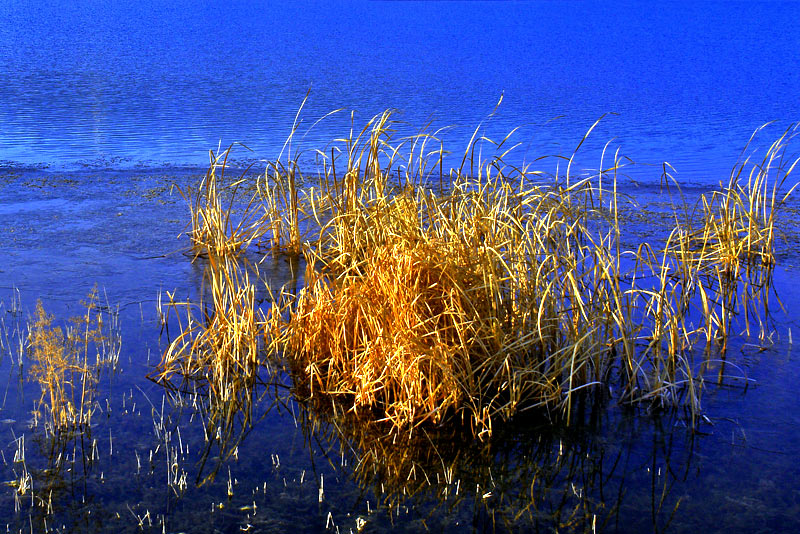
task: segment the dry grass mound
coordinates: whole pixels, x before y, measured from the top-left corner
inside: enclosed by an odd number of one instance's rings
[[[270,360],[291,370],[297,394],[330,400],[331,406],[389,423],[393,431],[412,431],[420,425],[459,421],[479,434],[491,432],[493,420],[506,420],[522,409],[540,407],[569,418],[576,398],[591,391],[623,401],[685,407],[694,424],[698,418],[705,371],[724,359],[735,317],[744,316],[746,335],[755,324],[761,336],[767,329],[776,215],[792,189],[783,187],[797,162],[785,155],[794,130],[787,131],[758,162],[742,161],[726,185],[702,198],[694,214],[685,206],[675,206],[675,226],[664,243],[641,243],[634,251],[623,248],[625,225],[620,221],[618,178],[624,159],[618,155],[594,175],[573,176],[571,157],[564,174],[546,175],[542,171],[504,165],[500,141],[497,156],[475,160],[479,143],[492,143],[476,134],[459,168],[451,170],[447,188],[441,170],[445,151],[433,133],[394,141],[392,112],[377,116],[327,153],[317,152],[322,164],[314,185],[301,189],[298,160],[270,164],[254,198],[239,213],[261,215],[237,226],[216,199],[213,166],[204,183],[215,217],[196,216],[203,211],[191,208],[193,245],[209,258],[214,301],[199,319],[187,308],[188,323],[164,354],[160,376],[203,377],[213,395],[227,400],[235,377],[253,377],[257,366]],[[232,258],[265,236],[269,250],[306,260],[305,289],[284,293],[265,316],[256,309],[252,285]],[[438,181],[438,192],[425,185]]]

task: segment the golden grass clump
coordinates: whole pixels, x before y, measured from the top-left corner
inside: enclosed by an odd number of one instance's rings
[[[625,250],[617,183],[623,160],[617,152],[611,165],[592,175],[574,176],[572,155],[562,176],[504,164],[503,141],[496,144],[475,134],[459,169],[452,169],[446,189],[441,167],[445,152],[435,133],[395,140],[392,112],[385,112],[323,154],[321,170],[313,187],[303,187],[297,159],[270,164],[257,198],[248,202],[244,213],[263,213],[259,220],[247,224],[246,240],[230,229],[195,241],[210,259],[213,305],[199,320],[188,311],[189,324],[167,350],[161,365],[162,379],[177,371],[184,376],[203,375],[217,396],[234,375],[250,376],[266,358],[290,368],[297,392],[388,424],[395,432],[455,420],[467,425],[477,434],[491,433],[493,419],[506,420],[522,409],[538,407],[570,418],[575,398],[593,391],[603,398],[615,391],[619,401],[686,407],[694,423],[699,412],[705,370],[724,357],[733,319],[744,310],[746,334],[755,320],[764,331],[774,254],[775,214],[786,199],[783,186],[796,164],[784,158],[791,131],[770,147],[760,164],[740,163],[727,186],[701,199],[699,215],[675,211],[675,226],[664,243],[642,243],[634,250]],[[254,306],[252,285],[228,256],[267,235],[271,250],[301,257],[306,261],[305,287],[296,294],[286,293],[265,318]],[[193,236],[205,235],[201,216],[192,208]],[[496,146],[499,156],[474,159],[486,143]],[[747,168],[751,171],[746,184],[739,179]],[[438,180],[438,192],[427,185]]]
[[[196,483],[201,485],[215,477],[224,460],[236,453],[238,445],[251,427],[254,407],[258,399],[257,386],[264,384],[261,375],[268,363],[264,355],[263,342],[266,324],[263,313],[256,306],[256,286],[251,280],[251,274],[258,278],[257,267],[232,254],[218,256],[210,251],[206,251],[205,281],[199,302],[175,301],[172,293],[164,311],[160,311],[164,327],[168,328],[172,315],[177,319],[179,332],[174,338],[170,339],[159,364],[148,377],[179,395],[190,394],[194,396],[192,403],[198,409],[204,423],[206,443],[201,455],[200,469]],[[210,472],[203,474],[207,461],[211,466]]]
[[[309,287],[303,294],[288,326],[291,333],[288,346],[295,364],[301,364],[310,381],[310,392],[353,392],[355,406],[370,407],[382,404],[385,416],[397,426],[405,426],[412,421],[431,420],[438,423],[448,406],[459,406],[465,400],[454,369],[469,365],[469,353],[458,336],[469,333],[469,315],[463,310],[460,292],[463,281],[457,278],[465,275],[446,261],[436,261],[436,250],[418,245],[411,250],[385,247],[376,251],[364,267],[365,274],[349,283],[332,285],[319,275],[315,281],[308,277]]]
[[[716,342],[724,355],[731,317],[760,298],[757,291],[770,285],[732,272],[719,250],[732,244],[731,234],[694,231],[690,221],[680,220],[661,249],[645,243],[635,251],[624,251],[616,188],[620,157],[597,176],[578,179],[569,175],[544,182],[539,172],[505,166],[500,158],[470,164],[471,174],[455,171],[451,190],[438,192],[399,183],[389,189],[391,165],[400,150],[389,145],[388,123],[383,115],[361,146],[347,143],[349,165],[342,180],[326,171],[322,188],[329,212],[315,209],[320,230],[316,240],[308,242],[306,283],[289,314],[272,313],[285,342],[283,353],[295,372],[296,381],[309,394],[344,398],[355,412],[371,410],[398,429],[452,417],[471,425],[476,432],[490,431],[493,418],[507,419],[520,409],[541,406],[570,415],[575,394],[587,388],[602,391],[619,379],[622,401],[677,405],[685,402],[693,418],[698,414],[703,381],[692,350],[705,335],[706,363]],[[761,164],[737,198],[752,208],[727,217],[738,228],[734,236],[749,243],[746,255],[752,256],[758,242],[760,258],[771,252],[774,216],[763,217],[756,227],[752,206],[764,206],[769,164]],[[612,176],[609,209],[595,208],[603,175]],[[773,188],[770,214],[784,201],[775,196],[781,184]],[[784,144],[775,143],[766,158],[771,161]],[[732,286],[748,297],[734,298]],[[793,170],[783,166],[781,182]],[[386,167],[374,164],[383,157]]]
[[[614,335],[615,329],[600,312],[612,305],[608,302],[587,302],[584,295],[589,292],[583,271],[599,258],[594,246],[580,243],[588,234],[586,218],[551,191],[527,185],[515,190],[487,168],[485,176],[462,181],[445,197],[401,192],[387,200],[376,193],[357,215],[358,224],[342,227],[334,217],[335,231],[321,239],[306,274],[306,283],[284,328],[287,355],[301,383],[309,382],[308,394],[344,394],[353,401],[353,409],[375,409],[396,428],[409,428],[426,421],[435,423],[454,415],[480,432],[490,430],[493,416],[510,417],[521,406],[569,404],[572,392],[601,377],[605,370],[597,355],[606,349],[605,336]],[[572,193],[588,191],[576,186]]]
[[[262,356],[265,322],[263,314],[256,306],[256,286],[251,280],[251,274],[258,278],[258,268],[243,255],[250,245],[260,244],[260,239],[269,229],[268,212],[256,194],[242,201],[238,193],[247,188],[248,167],[234,183],[225,183],[225,172],[232,146],[218,156],[211,152],[211,166],[198,187],[179,191],[188,202],[191,218],[189,236],[194,260],[205,261],[203,287],[198,301],[178,300],[171,293],[165,311],[159,298],[159,315],[168,337],[168,344],[158,365],[149,378],[172,389],[186,392],[201,393],[208,413],[208,429],[216,438],[226,442],[235,432],[235,420],[241,415],[243,427],[248,426],[256,385],[266,361]],[[179,333],[171,338],[169,329],[172,316],[177,318]]]
[[[262,222],[263,214],[256,211],[255,196],[243,206],[237,204],[239,191],[246,183],[247,170],[243,171],[241,179],[226,183],[225,174],[232,147],[228,147],[225,151],[218,154],[210,152],[210,166],[205,176],[197,187],[177,188],[182,197],[186,200],[190,211],[190,229],[188,233],[195,255],[213,254],[219,256],[239,254],[263,235],[266,229]]]
[[[738,271],[741,264],[748,267],[774,265],[775,218],[778,210],[797,186],[797,183],[785,192],[785,184],[798,162],[786,161],[786,143],[792,136],[794,128],[788,130],[769,147],[760,161],[750,162],[750,156],[734,168],[727,184],[721,185],[720,190],[702,196],[702,224],[692,237],[707,248],[712,260],[723,265],[723,271]]]
[[[240,393],[256,380],[263,362],[259,354],[264,325],[263,314],[255,307],[255,285],[251,283],[249,273],[233,258],[210,255],[208,266],[208,275],[211,297],[211,303],[169,302],[166,316],[174,309],[180,319],[182,308],[186,315],[186,324],[181,323],[179,335],[170,341],[157,371],[152,377],[159,381],[169,382],[172,375],[176,375],[207,390],[214,403],[241,403]]]
[[[41,301],[37,301],[36,316],[29,321],[28,356],[32,363],[29,374],[41,386],[41,395],[36,413],[45,417],[46,427],[55,432],[65,430],[88,427],[94,410],[94,396],[101,366],[106,363],[115,363],[119,353],[119,333],[115,329],[112,316],[110,322],[98,305],[97,291],[95,287],[89,295],[88,300],[82,303],[87,307],[86,315],[71,318],[71,326],[64,330],[59,326],[53,325],[54,317],[46,313]],[[90,362],[90,348],[94,348],[95,362]]]
[[[795,136],[796,126],[786,130],[766,151],[760,160],[751,161],[750,155],[735,166],[727,182],[717,190],[701,196],[696,214],[677,222],[665,249],[661,273],[669,272],[672,279],[680,278],[681,295],[676,300],[683,309],[695,302],[703,318],[699,331],[705,339],[707,352],[715,345],[724,356],[731,331],[732,320],[743,311],[744,333],[749,336],[755,320],[760,338],[766,334],[762,319],[768,316],[775,255],[776,219],[780,210],[798,184],[787,187],[787,182],[798,162],[787,157],[788,142]]]
[[[297,182],[302,180],[302,176],[295,162],[291,163],[287,169],[278,162],[270,165],[264,175],[263,181],[259,183],[259,193],[264,202],[264,222],[267,248],[277,251],[284,251],[294,255],[300,254],[303,240],[301,236],[301,223],[307,218],[301,207],[301,202],[298,198]]]

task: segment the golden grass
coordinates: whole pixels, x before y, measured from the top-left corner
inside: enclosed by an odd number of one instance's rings
[[[71,318],[71,326],[65,329],[53,324],[54,317],[46,313],[41,301],[37,302],[35,317],[29,321],[28,356],[31,361],[30,376],[40,384],[41,394],[36,414],[45,418],[45,427],[55,432],[89,427],[94,409],[94,400],[100,368],[106,363],[115,363],[119,353],[119,334],[114,327],[112,314],[104,313],[98,305],[97,291],[95,287],[85,302],[86,315]],[[96,361],[90,361],[90,355],[93,351]]]
[[[210,151],[210,166],[205,176],[197,187],[176,188],[189,207],[191,228],[188,233],[195,255],[211,254],[218,255],[237,255],[259,239],[267,231],[262,222],[263,215],[256,211],[255,195],[243,207],[237,205],[239,189],[247,182],[245,177],[249,169],[244,171],[238,180],[229,183],[224,179],[232,146],[218,154]]]
[[[237,453],[239,444],[252,427],[254,422],[253,408],[258,405],[265,385],[270,363],[265,356],[264,340],[267,321],[256,305],[256,284],[251,280],[259,278],[257,267],[236,254],[226,253],[220,256],[209,249],[199,255],[206,258],[204,285],[199,302],[176,301],[171,293],[165,310],[159,311],[164,325],[168,327],[173,316],[178,322],[179,334],[170,339],[159,364],[148,377],[179,395],[188,394],[194,397],[192,402],[205,427],[205,444],[202,450],[196,484],[201,485],[214,479],[227,458]],[[272,380],[269,385],[278,387],[277,380]]]
[[[665,406],[686,406],[694,422],[699,412],[705,364],[724,355],[734,319],[744,310],[747,335],[753,320],[764,326],[774,257],[775,214],[789,193],[783,187],[796,162],[783,160],[792,130],[771,146],[760,163],[741,162],[726,187],[701,199],[699,216],[675,216],[675,227],[665,242],[624,250],[616,179],[623,160],[617,153],[611,165],[592,176],[574,177],[570,158],[565,175],[545,180],[543,172],[505,165],[501,156],[475,161],[476,145],[488,141],[475,135],[459,169],[450,171],[450,185],[435,192],[424,185],[440,172],[444,149],[433,134],[393,141],[393,115],[386,111],[325,155],[316,186],[302,189],[297,160],[271,164],[259,189],[261,197],[248,203],[245,211],[266,214],[244,232],[211,232],[215,238],[193,239],[211,259],[214,310],[188,325],[165,353],[161,376],[204,374],[214,395],[223,395],[217,386],[234,375],[250,376],[261,360],[281,360],[291,369],[298,393],[331,399],[334,404],[409,432],[420,425],[459,421],[480,435],[491,432],[493,420],[507,420],[521,409],[540,408],[570,418],[575,397],[593,390],[603,395],[615,388],[622,402],[647,402]],[[297,295],[285,294],[265,318],[254,307],[251,285],[227,256],[266,235],[272,250],[302,256],[306,262],[305,287]],[[203,219],[194,208],[192,237],[206,235]]]
[[[217,403],[238,403],[241,386],[254,383],[264,362],[259,356],[259,347],[263,336],[264,322],[263,315],[255,308],[255,286],[250,281],[250,275],[235,258],[210,255],[208,262],[208,274],[210,283],[211,303],[171,302],[167,306],[167,317],[174,311],[179,318],[183,309],[188,321],[180,326],[181,333],[170,341],[157,371],[152,377],[159,381],[169,382],[171,376],[178,375],[183,380],[200,384],[201,388],[207,388],[210,397]]]
[[[353,410],[376,408],[397,428],[409,428],[424,421],[439,422],[453,414],[479,431],[490,430],[493,416],[510,417],[522,403],[528,406],[568,403],[573,389],[597,379],[596,354],[603,351],[601,303],[583,301],[587,289],[582,271],[593,259],[594,249],[581,243],[586,227],[565,202],[536,187],[515,190],[494,176],[464,181],[446,198],[402,192],[386,200],[378,193],[353,217],[359,224],[337,225],[334,236],[322,239],[306,275],[306,288],[301,292],[289,319],[282,325],[286,340],[285,351],[302,382],[309,381],[309,394],[343,394],[352,399]]]

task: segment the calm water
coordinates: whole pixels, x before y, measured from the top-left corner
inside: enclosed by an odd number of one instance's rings
[[[202,287],[203,265],[176,251],[185,246],[186,206],[169,186],[195,180],[211,148],[240,140],[253,150],[247,158],[276,159],[304,97],[311,89],[299,134],[330,110],[346,109],[308,130],[301,146],[314,150],[347,133],[351,109],[357,125],[387,108],[397,108],[411,133],[432,121],[433,127],[453,126],[445,135],[452,151],[461,152],[478,124],[496,140],[518,126],[516,159],[570,153],[597,118],[609,112],[582,149],[590,166],[607,140],[638,163],[669,161],[694,197],[727,174],[753,131],[768,120],[778,122],[756,140],[762,148],[800,117],[800,2],[460,2],[170,2],[145,2],[0,3],[0,380],[0,519],[13,532],[216,532],[497,531],[547,531],[566,523],[563,530],[637,532],[774,532],[800,529],[800,421],[797,392],[800,362],[789,330],[800,336],[800,238],[796,224],[781,242],[776,287],[788,310],[777,314],[773,346],[762,352],[747,344],[731,350],[736,373],[754,380],[707,390],[702,402],[709,419],[698,434],[687,433],[680,415],[628,412],[614,405],[579,428],[552,428],[536,420],[519,420],[489,444],[385,449],[408,457],[431,484],[397,483],[405,464],[390,474],[369,463],[368,437],[358,428],[307,427],[296,403],[275,408],[269,394],[256,407],[263,416],[227,460],[218,443],[205,450],[204,415],[145,379],[165,347],[156,311],[158,295],[196,296]],[[73,460],[54,470],[54,451],[40,427],[31,428],[31,410],[40,393],[14,359],[14,325],[24,326],[38,299],[61,320],[81,312],[78,302],[96,282],[112,306],[120,305],[123,346],[119,369],[99,383],[99,407],[88,435],[58,450]],[[263,276],[278,285],[292,276],[286,260],[269,257],[261,266]],[[643,219],[662,208],[656,189],[645,184]],[[639,182],[657,182],[661,167],[637,166],[630,171]],[[30,472],[33,488],[18,499],[14,484]],[[217,465],[220,473],[212,483],[195,485]],[[26,461],[15,460],[23,436]],[[504,99],[496,114],[487,119],[502,93]],[[786,222],[800,209],[794,198]],[[400,485],[410,494],[395,502]]]
[[[612,138],[636,161],[674,164],[682,180],[715,182],[730,168],[755,127],[774,120],[785,125],[800,118],[800,31],[800,1],[650,2],[244,2],[105,2],[89,0],[71,3],[3,2],[0,10],[0,160],[29,165],[127,167],[139,164],[206,164],[208,149],[236,141],[247,143],[256,158],[276,159],[305,93],[311,88],[311,97],[303,115],[307,125],[333,109],[355,110],[357,124],[386,108],[397,108],[414,131],[432,120],[436,126],[453,126],[451,151],[461,152],[475,127],[490,113],[502,93],[505,101],[485,131],[494,139],[519,126],[520,158],[571,152],[590,125],[604,113],[614,113],[593,136],[599,146]],[[306,147],[319,148],[347,131],[347,113],[316,126],[306,139]]]

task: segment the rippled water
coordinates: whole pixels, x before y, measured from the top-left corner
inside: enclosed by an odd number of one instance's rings
[[[413,131],[432,120],[437,126],[454,125],[452,151],[460,151],[479,122],[489,114],[502,93],[505,99],[486,132],[496,139],[519,125],[520,158],[571,152],[591,124],[606,112],[619,115],[606,118],[594,137],[599,146],[614,137],[630,158],[651,163],[670,161],[687,181],[717,181],[732,165],[753,130],[769,120],[787,124],[800,118],[800,33],[796,31],[800,2],[549,2],[169,2],[87,2],[68,3],[8,2],[0,6],[0,159],[27,165],[127,167],[139,164],[205,164],[208,149],[235,141],[247,143],[256,158],[276,159],[306,91],[312,92],[303,116],[307,125],[333,109],[355,110],[359,121],[390,107],[400,110]],[[305,146],[316,149],[348,130],[347,113],[314,127]]]

